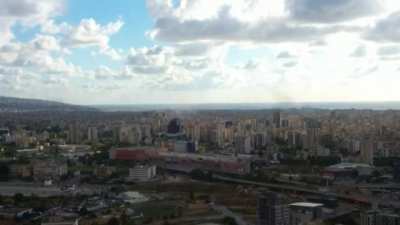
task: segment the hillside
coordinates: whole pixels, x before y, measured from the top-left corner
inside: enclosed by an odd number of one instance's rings
[[[42,100],[21,98],[9,97],[0,96],[0,112],[19,112],[42,111],[97,111],[97,109],[89,107],[69,104],[59,102]]]

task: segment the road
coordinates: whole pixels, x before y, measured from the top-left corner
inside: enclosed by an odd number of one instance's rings
[[[5,196],[12,196],[18,193],[20,193],[26,196],[35,195],[39,197],[63,196],[67,196],[73,194],[85,194],[90,195],[94,193],[98,188],[91,186],[83,186],[79,187],[73,192],[61,191],[59,187],[55,186],[51,186],[47,187],[40,185],[32,183],[26,182],[0,182],[0,195]]]
[[[197,224],[211,222],[217,221],[223,219],[223,216],[219,215],[215,215],[217,216],[203,216],[199,217],[183,218],[174,219],[169,221],[170,223],[175,224],[175,223],[178,224],[184,223],[185,224]]]
[[[245,221],[243,220],[241,216],[233,212],[226,207],[221,205],[216,205],[212,204],[211,206],[214,210],[219,212],[225,216],[226,217],[230,217],[234,219],[238,225],[250,225]]]

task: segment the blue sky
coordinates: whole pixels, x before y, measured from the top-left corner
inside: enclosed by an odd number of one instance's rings
[[[82,18],[94,18],[98,23],[105,24],[110,21],[114,21],[121,18],[126,24],[112,38],[109,43],[113,48],[120,49],[127,49],[135,47],[151,46],[155,44],[145,35],[146,32],[153,23],[146,9],[145,1],[135,1],[117,0],[113,1],[101,0],[87,0],[83,1],[79,0],[70,0],[65,5],[65,12],[56,20],[78,25]],[[72,62],[78,64],[87,69],[93,69],[98,65],[104,64],[114,68],[116,68],[122,64],[118,62],[108,62],[107,57],[90,57],[90,53],[93,49],[81,49],[76,51],[76,54],[68,58]]]
[[[110,40],[110,44],[115,48],[124,48],[150,46],[154,43],[146,37],[145,32],[152,26],[153,22],[147,10],[145,1],[137,1],[115,0],[111,1],[107,0],[69,0],[66,5],[65,14],[59,18],[59,21],[65,21],[74,24],[78,24],[82,18],[94,18],[98,23],[103,24],[116,20],[120,17],[126,24],[126,26],[122,27],[120,31]]]
[[[400,83],[399,71],[400,51],[400,3],[395,0],[350,0],[336,1],[314,0],[214,0],[140,0],[136,1],[118,0],[114,1],[104,0],[0,0],[0,95],[48,99],[80,104],[202,103],[267,102],[290,101],[392,101],[400,99],[400,93],[396,84]]]

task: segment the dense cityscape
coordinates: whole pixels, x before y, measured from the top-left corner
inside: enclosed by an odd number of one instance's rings
[[[400,144],[400,112],[392,110],[335,110],[307,108],[250,110],[200,110],[124,112],[105,112],[95,109],[82,108],[76,111],[50,111],[8,110],[0,113],[0,141],[1,147],[0,184],[0,224],[229,224],[288,224],[292,225],[305,224],[398,224],[400,220],[399,207],[400,157],[398,149]]]
[[[0,225],[400,225],[400,0],[0,0]]]

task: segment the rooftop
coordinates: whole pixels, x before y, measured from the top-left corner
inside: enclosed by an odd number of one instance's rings
[[[324,205],[319,203],[303,202],[297,202],[295,203],[289,204],[289,206],[305,207],[313,208],[316,207],[321,207]]]
[[[365,168],[374,168],[371,165],[359,163],[341,163],[333,165],[332,165],[326,168],[331,169],[348,169]]]

